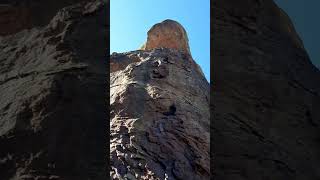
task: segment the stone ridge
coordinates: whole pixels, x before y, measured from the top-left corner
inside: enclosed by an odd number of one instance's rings
[[[147,35],[147,40],[143,47],[141,49],[145,50],[149,50],[157,48],[168,48],[175,49],[183,51],[188,54],[191,55],[191,54],[188,41],[188,37],[186,31],[183,26],[179,23],[173,20],[167,19],[160,23],[155,24],[148,32]]]

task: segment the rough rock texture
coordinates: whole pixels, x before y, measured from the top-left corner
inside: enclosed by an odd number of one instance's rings
[[[189,46],[188,41],[187,33],[186,32],[182,25],[175,21],[167,19],[160,23],[155,24],[148,32],[147,35],[147,41],[143,47],[142,46],[142,50],[151,50],[157,48],[163,47],[180,50],[191,55]]]
[[[214,0],[211,11],[213,15],[212,23],[213,57],[214,61],[213,72],[213,108],[214,112],[212,129],[213,137],[212,150],[214,158],[213,165],[215,180],[281,180],[285,179],[298,180],[304,179],[313,180],[320,179],[320,82],[320,72],[311,63],[301,41],[294,29],[292,24],[286,14],[276,6],[272,0]]]
[[[180,50],[165,48],[158,48],[151,50],[141,50],[124,53],[112,53],[110,60],[111,71],[110,78],[110,158],[111,162],[110,177],[114,179],[141,179],[150,180],[154,179],[173,180],[179,179],[188,180],[204,180],[209,179],[210,162],[209,149],[210,124],[209,119],[209,84],[194,61],[188,54]]]
[[[76,1],[49,1],[42,2],[29,0],[18,2],[42,9],[36,13],[26,7],[26,11],[20,11],[21,6],[7,5],[12,9],[7,12],[16,12],[8,22],[4,22],[3,15],[0,19],[1,34],[11,34],[6,36],[0,36],[0,151],[0,179],[38,179],[62,179],[66,180],[73,179],[106,179],[106,133],[106,121],[108,117],[105,100],[107,85],[105,80],[108,73],[106,64],[107,48],[105,43],[109,40],[107,36],[107,3],[102,1],[84,1],[80,3],[71,3]],[[25,18],[31,20],[18,27],[17,21]],[[28,13],[30,17],[21,17]],[[53,6],[53,2],[55,2],[57,6]],[[69,4],[73,5],[62,8]],[[4,28],[6,23],[10,24]]]
[[[85,0],[48,0],[44,1],[30,0],[2,0],[0,3],[0,35],[4,35],[13,34],[18,32],[24,29],[30,29],[36,26],[42,26],[47,25],[50,20],[54,17],[58,10],[62,8]]]
[[[30,14],[28,11],[28,9],[22,7],[18,8],[14,7],[14,5],[8,4],[0,4],[0,23],[1,27],[0,31],[0,35],[6,35],[11,33],[15,33],[24,28],[29,26],[30,22]]]

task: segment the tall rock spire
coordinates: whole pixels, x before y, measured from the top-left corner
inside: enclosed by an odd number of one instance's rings
[[[141,49],[148,50],[149,50],[157,48],[168,48],[180,50],[185,52],[191,55],[191,54],[188,42],[188,37],[186,32],[183,26],[179,23],[173,20],[167,19],[160,23],[155,24],[148,32],[147,34],[148,34],[147,40],[143,48]]]
[[[120,53],[113,53],[110,57],[110,160],[110,179],[122,179],[175,180],[181,179],[188,180],[209,180],[210,161],[209,154],[209,130],[210,125],[209,114],[209,85],[197,64],[188,56],[190,52],[186,32],[180,24],[171,20],[167,20],[155,25],[148,31],[148,39],[143,50]]]

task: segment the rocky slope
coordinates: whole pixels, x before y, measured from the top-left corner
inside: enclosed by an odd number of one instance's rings
[[[270,0],[214,0],[211,9],[213,15],[212,26],[213,57],[214,62],[213,71],[213,94],[212,98],[213,106],[212,132],[213,141],[211,149],[214,157],[213,164],[214,176],[216,180],[263,180],[304,179],[313,180],[320,179],[320,110],[320,72],[311,63],[301,41],[287,15]]]
[[[106,76],[108,75],[106,62],[107,54],[106,42],[109,40],[107,34],[107,2],[101,1],[69,1],[63,0],[53,1],[45,1],[28,0],[24,1],[9,1],[5,4],[0,4],[0,27],[0,91],[0,179],[20,179],[24,180],[38,179],[106,179],[107,175],[106,170],[106,121],[108,117],[106,109],[107,105],[104,98],[107,94]]]
[[[167,20],[152,27],[148,34],[147,49],[123,53],[112,53],[110,60],[110,66],[111,70],[110,79],[110,156],[111,164],[110,175],[112,179],[162,179],[173,180],[177,179],[192,180],[202,180],[209,179],[210,162],[209,151],[209,132],[210,128],[209,115],[209,85],[198,66],[189,54],[188,41],[185,31],[181,25],[174,21]],[[185,42],[184,46],[171,46],[172,44],[180,45]]]

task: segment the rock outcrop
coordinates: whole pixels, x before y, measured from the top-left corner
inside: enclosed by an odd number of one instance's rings
[[[167,20],[168,26],[161,24],[160,30],[156,30],[159,25],[155,25],[148,33],[147,50],[140,50],[123,53],[112,53],[110,60],[111,71],[110,78],[110,156],[111,164],[110,175],[112,179],[143,179],[147,180],[158,179],[173,180],[177,179],[192,180],[204,180],[209,179],[210,162],[209,151],[210,124],[209,119],[209,84],[188,52],[176,47],[165,41],[171,38],[165,36],[177,33],[185,36],[182,26],[175,22]],[[180,44],[180,42],[187,42],[187,37],[177,39],[173,38],[173,44],[188,47],[188,44]],[[151,36],[160,31],[159,39],[153,41]]]
[[[185,30],[178,23],[168,20],[154,26],[148,33],[148,39],[143,50],[112,54],[110,61],[110,115],[106,109],[107,83],[107,53],[108,32],[106,4],[110,2],[85,0],[73,1],[59,0],[54,7],[51,0],[46,3],[34,0],[22,1],[8,1],[0,6],[0,148],[0,179],[60,179],[67,180],[108,179],[108,170],[112,179],[187,179],[198,180],[209,179],[209,149],[213,155],[211,166],[214,170],[213,179],[218,180],[267,180],[300,179],[316,180],[320,178],[319,168],[320,156],[320,71],[312,65],[301,41],[287,15],[270,0],[216,0],[212,2],[213,74],[213,81],[211,101],[213,114],[209,123],[209,85],[198,66],[192,59]],[[107,135],[106,123],[110,116],[110,169],[106,170]],[[210,126],[213,140],[209,148]]]
[[[16,33],[24,29],[30,29],[35,27],[39,27],[47,25],[60,9],[85,0],[48,0],[44,1],[30,0],[2,0],[0,3],[0,35],[7,35]]]
[[[6,5],[1,5],[0,30],[0,98],[0,179],[22,180],[59,179],[68,180],[107,179],[106,164],[107,141],[106,136],[107,131],[106,124],[108,117],[106,100],[107,92],[107,41],[109,41],[107,34],[107,2],[101,1],[70,1],[66,0],[50,1],[9,1]]]
[[[164,47],[172,49],[176,49],[182,51],[191,55],[190,49],[189,46],[187,33],[181,24],[175,21],[168,19],[160,23],[155,24],[148,32],[147,35],[147,40],[145,44],[143,45],[142,50],[149,50],[157,48]]]
[[[213,14],[212,25],[213,50],[212,57],[214,61],[213,70],[213,79],[212,100],[213,106],[212,133],[213,141],[211,150],[213,154],[213,167],[215,180],[265,180],[302,179],[315,180],[320,179],[319,167],[320,157],[320,74],[319,70],[312,65],[300,39],[294,29],[292,24],[286,14],[276,6],[272,0],[215,0],[211,10]]]

